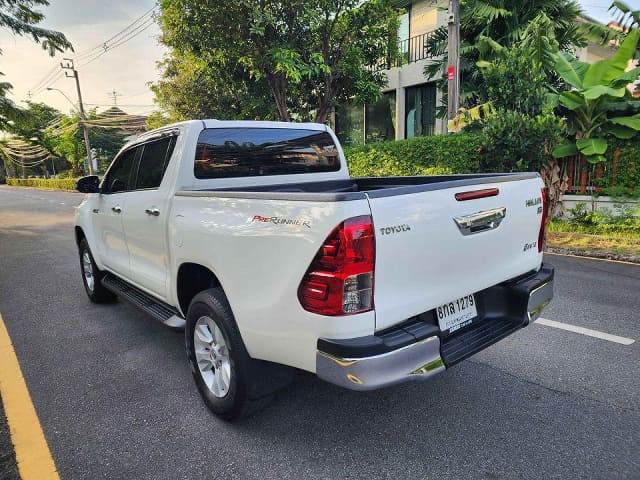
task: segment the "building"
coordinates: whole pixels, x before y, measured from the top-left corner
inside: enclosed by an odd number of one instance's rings
[[[442,101],[442,93],[436,86],[436,78],[425,78],[423,71],[426,64],[432,60],[425,53],[425,43],[437,28],[448,24],[448,0],[393,0],[394,5],[405,10],[400,19],[398,47],[401,57],[401,63],[385,71],[388,81],[387,87],[383,90],[383,95],[378,102],[364,106],[342,105],[336,109],[335,122],[336,131],[342,143],[348,145],[400,139],[446,133],[448,120],[436,118],[436,110]],[[611,57],[614,51],[613,47],[591,43],[577,53],[580,60],[591,62]],[[595,21],[586,17],[580,21]]]
[[[399,65],[384,71],[389,82],[378,102],[363,106],[342,106],[336,110],[336,130],[342,142],[346,145],[407,138],[437,134],[446,132],[446,119],[436,119],[436,108],[441,102],[442,93],[436,88],[435,79],[426,79],[422,71],[429,60],[425,54],[425,43],[430,34],[439,27],[447,24],[447,11],[442,9],[448,7],[448,0],[394,0],[394,4],[405,12],[401,17],[400,22],[398,46],[402,61]]]

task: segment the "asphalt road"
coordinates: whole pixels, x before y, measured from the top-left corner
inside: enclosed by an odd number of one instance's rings
[[[640,479],[640,266],[554,256],[546,259],[556,265],[556,298],[543,317],[633,339],[637,342],[627,346],[537,324],[526,328],[426,383],[416,383],[365,394],[345,391],[302,373],[265,411],[236,425],[220,421],[206,410],[195,389],[184,356],[182,335],[168,330],[123,302],[98,306],[89,302],[82,288],[72,228],[74,207],[83,199],[79,194],[0,187],[0,310],[12,339],[40,420],[62,479],[153,479],[168,478],[265,479],[338,478],[531,479]]]

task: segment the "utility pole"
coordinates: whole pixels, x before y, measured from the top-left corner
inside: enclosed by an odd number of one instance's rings
[[[453,120],[457,113],[459,108],[459,100],[460,78],[459,66],[460,22],[459,16],[460,8],[460,0],[450,0],[448,12],[448,65],[447,69],[448,89],[448,120]]]
[[[110,92],[107,94],[113,98],[113,105],[116,106],[117,106],[117,97],[122,96],[120,93],[114,90]]]
[[[78,72],[74,67],[73,59],[64,58],[65,63],[61,62],[60,64],[62,69],[65,70],[65,76],[68,78],[75,78],[80,114],[82,121],[83,132],[87,156],[87,161],[88,171],[90,175],[93,175],[93,163],[89,138],[88,129],[86,123],[86,116],[81,95]],[[68,73],[69,69],[73,73]]]

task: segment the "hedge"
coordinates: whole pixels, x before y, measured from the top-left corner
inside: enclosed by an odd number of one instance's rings
[[[73,178],[57,179],[52,179],[30,178],[25,179],[17,178],[7,178],[7,184],[11,186],[20,186],[67,190],[76,190],[76,183],[77,179]]]
[[[475,173],[480,171],[481,143],[479,135],[459,133],[450,135],[438,135],[423,137],[417,137],[405,140],[381,142],[344,148],[345,154],[350,172],[352,177],[374,176],[431,175],[435,174],[466,173]]]

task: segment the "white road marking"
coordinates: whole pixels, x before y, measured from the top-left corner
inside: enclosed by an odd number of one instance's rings
[[[581,334],[597,338],[624,345],[630,345],[634,343],[634,339],[613,335],[598,331],[555,321],[543,318],[539,318],[535,323]]]

